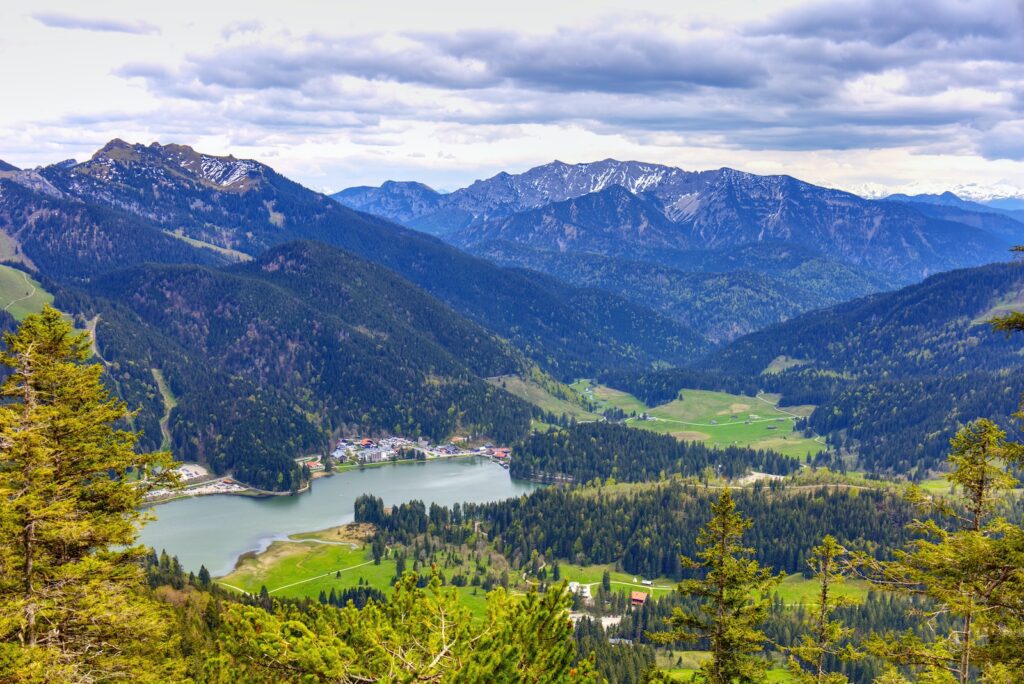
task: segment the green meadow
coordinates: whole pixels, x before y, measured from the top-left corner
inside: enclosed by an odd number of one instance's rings
[[[0,308],[14,316],[16,320],[21,320],[30,314],[40,312],[45,305],[53,302],[53,295],[43,289],[39,283],[22,271],[5,265],[0,265]]]
[[[629,393],[581,380],[573,384],[573,388],[584,396],[597,402],[599,409],[616,408],[638,416],[627,419],[627,424],[634,427],[671,435],[681,440],[702,442],[714,447],[747,446],[757,449],[770,449],[795,458],[802,458],[809,454],[816,454],[826,448],[823,444],[794,430],[794,420],[810,414],[814,406],[777,408],[778,395],[761,395],[754,397],[713,391],[684,389],[676,400],[654,407],[649,407]]]

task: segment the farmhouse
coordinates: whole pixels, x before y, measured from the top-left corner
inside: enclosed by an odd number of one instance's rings
[[[630,602],[632,606],[643,606],[647,599],[647,593],[640,591],[632,591],[630,595]]]

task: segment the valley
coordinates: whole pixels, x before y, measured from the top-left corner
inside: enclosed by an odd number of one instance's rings
[[[989,318],[1024,313],[1020,265],[1005,262],[1016,219],[970,207],[923,209],[911,201],[871,201],[783,176],[761,176],[725,169],[703,173],[632,162],[540,166],[518,175],[501,174],[449,193],[395,183],[340,194],[349,206],[302,187],[256,161],[205,154],[183,145],[111,141],[86,161],[5,173],[0,180],[0,225],[8,252],[33,272],[0,268],[7,327],[52,303],[90,334],[91,357],[103,365],[103,381],[135,411],[124,422],[139,433],[138,454],[161,448],[185,462],[186,489],[126,475],[156,519],[141,530],[139,542],[155,551],[143,563],[151,589],[206,596],[276,617],[276,610],[335,616],[336,610],[388,610],[407,601],[449,601],[471,629],[485,629],[494,613],[543,599],[570,616],[579,654],[632,683],[654,664],[684,681],[713,656],[693,639],[651,640],[674,612],[697,606],[677,590],[702,547],[698,531],[726,495],[750,521],[739,552],[778,576],[737,595],[763,606],[769,681],[788,681],[784,661],[815,607],[821,586],[808,564],[825,534],[866,564],[887,562],[914,538],[906,485],[918,484],[923,497],[957,498],[946,455],[951,437],[976,415],[1008,425],[1019,394],[1021,341],[991,333]],[[914,599],[852,573],[833,589],[844,618],[862,629],[916,629]],[[858,683],[879,674],[880,659],[840,666]],[[1010,521],[1022,519],[1020,490],[1012,487],[998,505]]]
[[[1024,674],[1024,0],[629,2],[162,3],[17,0],[0,3],[4,106],[0,108],[0,684],[1020,684]]]

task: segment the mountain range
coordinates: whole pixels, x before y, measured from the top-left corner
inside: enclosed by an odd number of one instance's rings
[[[725,168],[713,171],[691,172],[671,167],[609,159],[587,164],[566,164],[558,161],[515,175],[502,173],[447,194],[436,193],[420,183],[388,183],[376,189],[354,188],[333,195],[340,203],[444,236],[462,247],[497,240],[520,242],[532,248],[609,253],[647,245],[680,249],[711,249],[774,241],[793,242],[854,265],[896,272],[908,283],[934,272],[977,263],[1000,255],[1006,241],[988,232],[956,222],[933,218],[899,202],[879,203],[849,193],[815,186],[788,176],[761,176]],[[1021,224],[1015,237],[1024,237]]]
[[[0,227],[7,236],[10,253],[49,278],[68,284],[85,284],[107,272],[147,262],[221,265],[248,259],[270,247],[294,240],[316,240],[344,249],[394,271],[441,299],[465,316],[512,341],[546,369],[566,377],[589,373],[604,366],[679,362],[707,348],[706,339],[683,324],[632,303],[615,294],[572,287],[558,281],[495,266],[422,233],[347,208],[280,175],[259,162],[202,154],[182,145],[133,145],[114,139],[84,163],[60,164],[0,177]]]
[[[940,194],[921,194],[915,195],[895,194],[887,196],[884,200],[911,204],[919,211],[928,215],[964,223],[1012,238],[1016,237],[1018,228],[1016,224],[1024,221],[1024,200],[1009,200],[1001,202],[997,201],[984,204],[962,198],[952,192],[948,191]]]
[[[695,172],[660,165],[609,160],[585,164],[554,162],[517,174],[501,173],[444,195],[420,183],[388,182],[377,188],[349,188],[332,196],[341,203],[434,234],[463,249],[501,264],[544,272],[575,285],[616,293],[684,323],[717,343],[809,310],[911,283],[936,272],[1002,260],[1009,246],[1024,240],[1024,222],[979,205],[951,206],[899,198],[879,202],[810,184],[788,176],[760,176],[729,169]],[[759,258],[724,264],[722,254],[756,251]],[[776,267],[781,261],[790,264],[784,271]]]
[[[343,191],[345,204],[303,187],[256,161],[204,154],[182,145],[142,145],[113,140],[88,159],[22,171],[8,164],[0,172],[0,254],[5,262],[33,273],[95,338],[95,348],[119,394],[140,411],[135,420],[147,449],[163,445],[269,490],[293,488],[302,478],[291,457],[324,446],[331,434],[359,429],[443,439],[456,431],[512,440],[526,431],[536,410],[485,379],[512,374],[549,374],[560,380],[614,373],[641,378],[656,368],[697,366],[753,384],[762,372],[735,363],[804,353],[776,343],[794,336],[836,338],[821,349],[846,350],[881,332],[858,328],[860,316],[876,322],[907,306],[902,299],[874,294],[875,309],[842,302],[897,287],[935,271],[1001,259],[1024,230],[1008,211],[984,211],[969,204],[909,197],[870,201],[782,176],[757,176],[727,169],[696,173],[650,164],[608,161],[586,165],[550,164],[519,175],[502,174],[446,195],[412,182]],[[802,355],[797,368],[769,379],[788,397],[850,403],[858,391],[870,398],[869,383],[890,381],[891,367],[842,386],[850,370]],[[942,373],[976,372],[950,364],[912,377],[919,392],[946,391]],[[927,354],[950,359],[967,328],[951,329],[948,350],[919,331],[911,331]],[[863,434],[855,429],[821,425],[822,434]],[[860,435],[866,455],[885,450]],[[980,295],[990,306],[995,291]]]

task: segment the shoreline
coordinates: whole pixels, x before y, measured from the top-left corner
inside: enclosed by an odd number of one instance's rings
[[[336,467],[330,472],[319,472],[314,474],[312,479],[303,487],[293,493],[289,491],[283,492],[275,492],[252,487],[233,478],[226,477],[194,485],[194,487],[208,486],[213,482],[221,482],[225,479],[230,479],[236,484],[244,488],[239,490],[213,491],[191,494],[187,493],[188,487],[160,498],[145,501],[143,506],[155,506],[180,500],[210,496],[241,496],[260,499],[266,498],[288,496],[297,496],[311,491],[313,480],[334,476],[341,473],[379,467],[427,463],[443,460],[482,458],[494,462],[485,455],[473,453],[465,453],[446,456],[437,456],[423,460],[415,459],[405,459],[364,464],[348,464]]]

